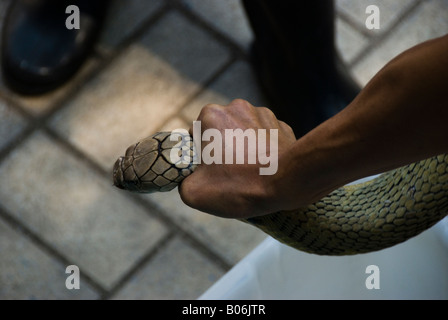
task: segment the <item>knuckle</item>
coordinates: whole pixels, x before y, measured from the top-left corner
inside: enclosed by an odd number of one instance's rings
[[[220,105],[215,103],[208,103],[210,104],[206,104],[202,109],[201,112],[207,113],[211,112],[215,112],[222,109],[224,107]]]
[[[275,116],[274,112],[270,109],[266,107],[262,106],[262,107],[257,108],[261,111],[259,112],[261,112],[272,117],[276,117]]]
[[[214,115],[218,113],[221,113],[223,107],[217,104],[207,104],[202,108],[198,117],[198,120],[203,120],[211,115]]]
[[[279,123],[282,129],[290,131],[288,130],[292,130],[292,128],[285,122],[281,120],[278,120]]]
[[[203,107],[202,111],[203,110],[207,112],[208,111],[212,111],[220,108],[221,106],[217,104],[209,103],[211,104],[207,104]]]
[[[200,112],[200,115],[206,114],[215,108],[215,105],[213,104],[205,104],[207,105],[203,106]]]
[[[291,135],[291,134],[295,137],[294,131],[293,131],[292,127],[285,122],[280,120],[279,119],[279,123],[282,130],[287,133]]]
[[[231,107],[242,108],[248,108],[252,107],[250,103],[246,100],[238,98],[239,99],[235,99],[227,106]]]

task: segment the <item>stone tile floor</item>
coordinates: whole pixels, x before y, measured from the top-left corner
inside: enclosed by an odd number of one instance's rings
[[[0,222],[0,299],[195,299],[266,237],[262,232],[240,222],[213,217],[184,206],[176,192],[146,196],[133,195],[112,187],[111,168],[116,158],[132,143],[161,129],[187,128],[207,102],[225,104],[236,98],[244,98],[257,105],[264,105],[265,101],[248,62],[248,49],[253,37],[239,0],[114,0],[109,10],[107,24],[92,56],[73,79],[55,91],[39,97],[24,97],[7,90],[0,76]],[[418,43],[448,33],[448,0],[337,0],[337,47],[361,87],[389,60],[402,51]],[[80,290],[68,290],[65,285],[67,265],[78,265],[81,275]],[[380,30],[368,30],[365,25],[366,7],[373,4],[380,8]],[[11,0],[0,0],[0,27],[3,23],[4,13]]]

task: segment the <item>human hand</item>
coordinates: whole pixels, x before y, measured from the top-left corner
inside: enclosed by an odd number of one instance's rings
[[[283,156],[296,139],[292,130],[287,124],[277,119],[270,109],[262,107],[255,107],[246,101],[237,99],[226,106],[212,104],[204,107],[198,118],[201,127],[199,132],[190,128],[190,133],[196,141],[202,140],[200,149],[202,158],[194,173],[186,178],[179,187],[179,192],[182,200],[191,207],[215,215],[228,218],[247,218],[271,213],[282,209],[282,201],[278,186],[282,180],[278,175],[277,166],[281,166]],[[255,133],[256,141],[250,138],[244,139],[245,143],[238,145],[238,139],[230,138],[229,133],[235,133],[240,129],[245,133]],[[266,134],[265,139],[266,153],[260,147],[264,131]],[[242,163],[237,163],[238,155],[244,154]],[[232,148],[231,140],[235,141]],[[205,137],[213,135],[212,139]],[[251,163],[250,159],[256,159]]]

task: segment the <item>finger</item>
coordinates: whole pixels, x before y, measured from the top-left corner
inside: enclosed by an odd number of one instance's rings
[[[234,100],[226,106],[226,112],[231,115],[241,120],[252,121],[255,119],[258,119],[258,114],[257,107],[255,107],[247,101],[242,99],[236,99]]]
[[[280,127],[279,121],[275,115],[272,110],[266,107],[258,107],[257,110],[259,114],[260,118],[260,123],[262,127],[267,128],[272,128],[279,129]]]
[[[199,208],[202,201],[204,190],[204,182],[206,178],[201,173],[202,166],[198,164],[198,166],[192,174],[187,177],[180,183],[178,187],[178,191],[182,201],[188,206],[195,209]],[[207,189],[208,193],[210,191]]]
[[[293,130],[291,126],[289,126],[286,122],[279,120],[278,121],[279,125],[282,131],[287,134],[290,135],[294,136],[295,139],[296,137]]]
[[[214,114],[219,110],[225,107],[217,104],[205,104],[207,105],[203,106],[196,120],[197,121],[201,123],[201,133],[205,130],[204,128],[204,124],[206,125],[208,122],[210,118],[214,118]],[[194,131],[192,126],[190,126],[188,130],[189,133],[192,137]]]

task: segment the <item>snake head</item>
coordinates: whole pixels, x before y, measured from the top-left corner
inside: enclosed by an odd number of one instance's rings
[[[132,145],[126,151],[125,156],[119,157],[116,161],[113,168],[113,182],[116,187],[133,192],[146,193],[160,192],[169,191],[173,189],[187,176],[194,170],[195,166],[193,163],[193,145],[190,135],[179,136],[180,141],[177,139],[170,139],[172,133],[168,132],[159,132]],[[189,161],[180,161],[185,158],[174,160],[171,153],[174,147],[181,156],[184,152]]]

